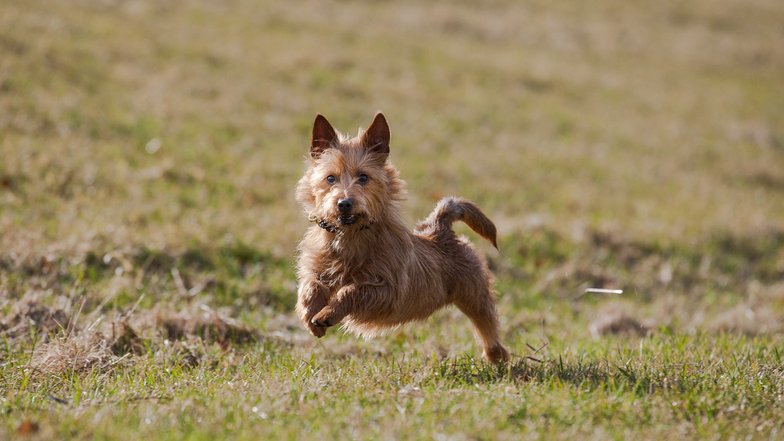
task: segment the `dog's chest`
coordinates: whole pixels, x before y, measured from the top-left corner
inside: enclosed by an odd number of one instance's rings
[[[376,285],[382,282],[383,278],[378,269],[374,261],[367,256],[369,258],[348,260],[339,258],[326,259],[322,260],[323,265],[319,270],[317,274],[318,282],[334,291],[344,286],[353,284],[358,286],[367,285]]]

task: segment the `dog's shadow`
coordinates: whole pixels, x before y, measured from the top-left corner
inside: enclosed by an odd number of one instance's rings
[[[594,389],[608,386],[614,389],[619,387],[643,394],[651,392],[655,383],[645,374],[628,367],[618,366],[604,359],[591,359],[587,358],[565,359],[560,356],[542,359],[526,356],[514,356],[510,362],[505,364],[492,364],[477,360],[469,356],[446,358],[431,363],[431,379],[434,383],[453,385],[475,385],[507,382],[514,383],[536,383],[554,386],[570,385],[582,388]]]

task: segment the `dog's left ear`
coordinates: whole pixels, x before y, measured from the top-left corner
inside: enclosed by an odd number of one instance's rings
[[[361,141],[364,148],[371,152],[379,154],[385,160],[390,151],[389,145],[390,141],[390,130],[386,120],[383,114],[379,112],[375,116],[373,121],[366,131],[362,134]]]

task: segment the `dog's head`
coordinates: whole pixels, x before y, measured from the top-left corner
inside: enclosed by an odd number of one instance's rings
[[[383,114],[378,113],[369,127],[352,139],[338,133],[322,115],[317,115],[313,128],[307,170],[297,185],[296,196],[308,216],[329,231],[342,231],[365,228],[380,220],[404,197],[403,184],[393,166],[388,162],[390,137],[389,127]]]

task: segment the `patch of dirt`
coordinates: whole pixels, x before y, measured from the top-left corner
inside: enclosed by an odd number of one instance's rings
[[[751,336],[783,332],[782,318],[766,307],[756,307],[746,304],[740,304],[720,314],[713,320],[709,323],[708,327],[715,332],[732,332],[741,333]]]
[[[597,337],[601,335],[616,335],[620,334],[624,335],[637,336],[641,337],[647,335],[649,328],[636,319],[625,315],[619,314],[619,315],[604,317],[590,324],[591,334]]]
[[[651,326],[645,323],[626,310],[613,305],[598,312],[597,317],[589,326],[589,330],[594,338],[607,335],[618,335],[642,337],[646,336],[651,330]]]
[[[155,311],[155,321],[167,339],[172,340],[180,340],[187,337],[197,337],[209,343],[215,342],[222,345],[251,343],[259,340],[260,336],[256,331],[216,312],[202,305],[199,311],[195,311],[188,313],[180,313],[169,311]]]
[[[142,339],[126,320],[112,323],[112,337],[110,340],[110,348],[113,354],[120,356],[128,354],[142,355],[146,350],[145,340]]]
[[[66,329],[69,323],[69,315],[67,309],[47,306],[36,299],[37,295],[29,294],[24,296],[21,300],[13,304],[10,312],[7,316],[0,318],[0,335],[12,339],[22,336],[29,335],[33,329],[41,334],[46,335],[61,330]]]

